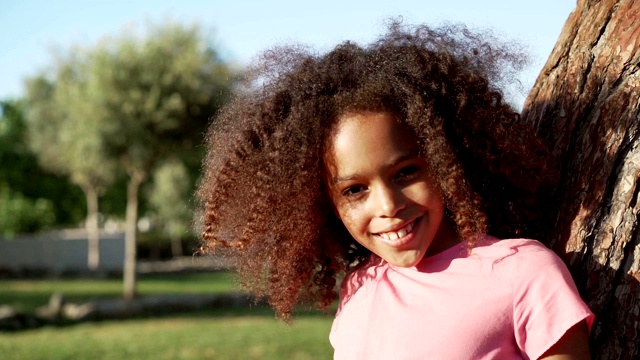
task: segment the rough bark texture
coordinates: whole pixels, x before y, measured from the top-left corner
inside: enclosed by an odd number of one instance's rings
[[[640,359],[640,206],[638,202],[640,167],[640,0],[579,0],[576,9],[569,17],[558,41],[524,106],[523,119],[534,124],[539,134],[549,142],[560,171],[557,193],[558,204],[556,222],[548,244],[567,261],[582,295],[596,313],[597,319],[592,334],[591,347],[595,359]]]

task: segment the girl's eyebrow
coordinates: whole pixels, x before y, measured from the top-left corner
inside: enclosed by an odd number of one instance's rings
[[[415,152],[412,151],[401,155],[389,162],[389,163],[382,166],[384,170],[392,168],[405,161],[414,158],[418,156]],[[331,179],[331,184],[334,185],[341,182],[350,181],[355,180],[361,176],[357,174],[351,174],[346,176],[336,176]]]

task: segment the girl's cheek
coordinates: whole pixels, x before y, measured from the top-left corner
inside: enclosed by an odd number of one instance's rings
[[[336,207],[339,218],[342,219],[343,223],[349,223],[351,224],[355,222],[358,217],[358,212],[357,208],[354,204],[345,201],[338,205]]]
[[[347,229],[353,235],[361,230],[360,228],[362,220],[358,215],[357,212],[347,210],[341,214],[340,218]]]

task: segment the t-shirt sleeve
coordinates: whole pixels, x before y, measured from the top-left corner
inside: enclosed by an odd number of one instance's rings
[[[513,257],[511,263],[513,270],[512,276],[514,296],[514,322],[516,342],[522,351],[531,359],[537,359],[560,339],[574,325],[585,319],[590,330],[594,320],[594,315],[580,297],[574,282],[566,266],[558,256],[538,242],[529,241],[516,248],[518,255]]]

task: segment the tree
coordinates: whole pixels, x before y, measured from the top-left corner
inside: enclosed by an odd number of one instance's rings
[[[567,261],[582,295],[597,315],[591,346],[595,357],[605,359],[640,359],[640,201],[640,100],[640,2],[632,0],[578,0],[577,7],[569,17],[557,43],[525,103],[522,119],[536,126],[538,134],[547,140],[553,150],[554,161],[558,164],[560,177],[556,188],[558,207],[550,210],[556,215],[549,245]]]
[[[73,53],[68,57],[58,59],[49,78],[45,75],[40,75],[29,80],[27,84],[28,126],[29,145],[38,157],[42,166],[58,173],[68,175],[72,182],[82,189],[86,197],[87,211],[86,226],[88,234],[88,269],[93,270],[99,269],[99,257],[98,196],[116,179],[116,162],[106,156],[101,135],[102,121],[92,113],[96,96],[100,93],[100,89],[93,87],[86,75],[87,60]]]
[[[175,159],[166,162],[156,170],[153,179],[153,185],[150,190],[149,201],[163,224],[163,230],[169,237],[171,241],[171,250],[174,257],[183,255],[182,246],[182,237],[189,232],[192,214],[192,210],[187,206],[190,202],[191,194],[193,186],[186,168],[182,162]]]
[[[186,27],[170,23],[159,26],[150,25],[145,36],[123,35],[119,37],[105,39],[95,47],[87,50],[87,67],[81,78],[87,80],[87,92],[93,94],[87,104],[88,112],[96,123],[100,124],[98,142],[103,148],[105,156],[116,161],[118,168],[123,170],[127,177],[127,197],[125,242],[124,297],[128,299],[135,297],[136,279],[136,227],[138,215],[139,189],[156,167],[167,159],[177,157],[187,161],[200,161],[203,150],[199,147],[209,119],[228,98],[233,81],[232,72],[207,41],[203,32],[198,26]]]
[[[26,197],[21,193],[12,190],[6,183],[0,182],[0,237],[7,239],[12,239],[17,233],[34,232],[47,228],[55,223],[55,215],[52,202],[50,200],[42,198],[36,199],[30,199]]]
[[[24,102],[17,100],[5,100],[0,102],[0,162],[1,166],[0,171],[0,234],[9,237],[21,232],[35,232],[51,226],[77,223],[83,214],[83,210],[76,205],[79,193],[68,182],[67,178],[45,172],[38,164],[37,158],[29,149],[26,139],[26,123],[24,117]]]

